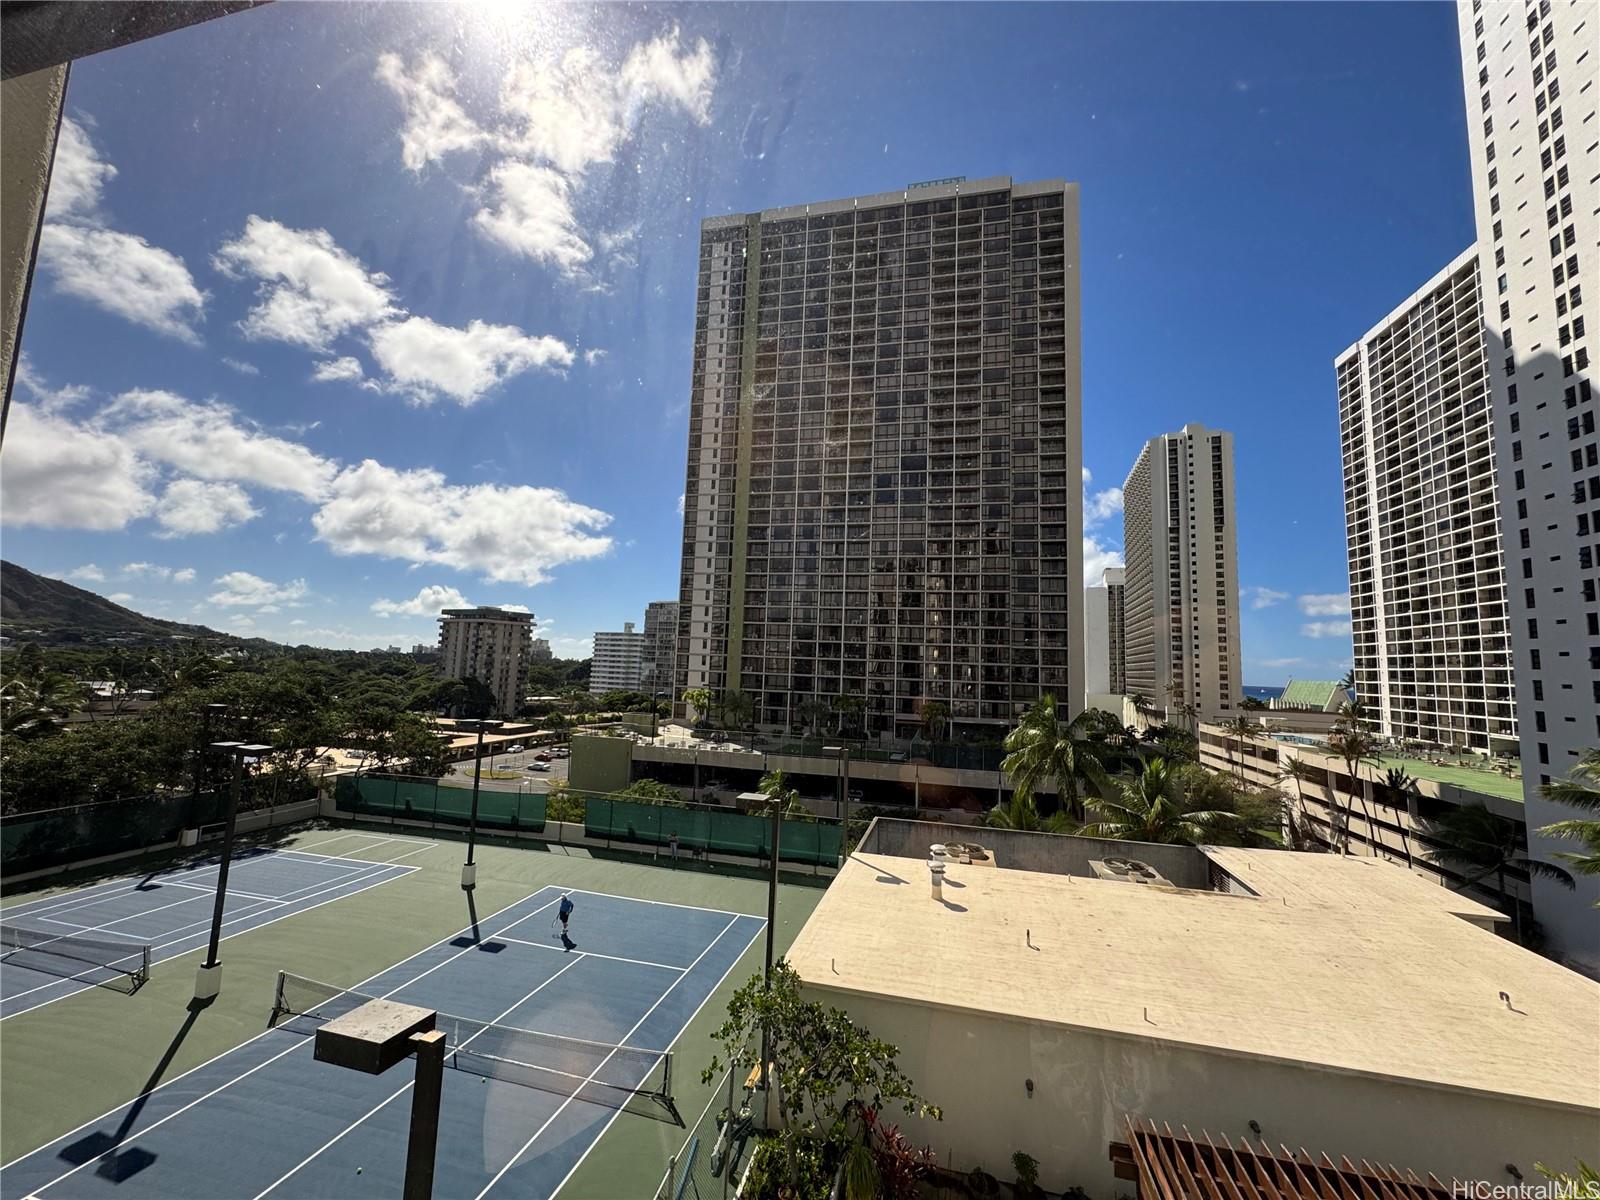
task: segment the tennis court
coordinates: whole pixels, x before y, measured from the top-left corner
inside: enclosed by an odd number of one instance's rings
[[[4,926],[3,955],[0,959],[0,1021],[92,987],[105,986],[133,990],[148,967],[208,944],[219,862],[214,858],[146,876],[123,878],[6,907],[0,913]],[[236,854],[231,869],[222,936],[236,935],[400,878],[418,869],[403,862],[434,848],[434,843],[368,833],[344,833],[313,842],[311,849],[250,849]]]
[[[572,889],[577,909],[565,941],[553,914],[563,889],[548,885],[357,985],[359,995],[286,975],[277,990],[288,1011],[275,1027],[7,1165],[0,1173],[0,1193],[52,1200],[101,1195],[128,1197],[391,1197],[401,1193],[409,1111],[410,1063],[373,1077],[314,1061],[311,1034],[321,1019],[379,995],[451,1013],[452,1042],[487,1041],[465,1048],[464,1060],[480,1050],[483,1062],[446,1071],[435,1180],[436,1195],[553,1197],[624,1108],[630,1091],[655,1089],[669,1069],[662,1058],[765,927],[759,916]],[[259,1011],[265,1024],[276,997],[263,994]],[[499,1063],[508,1044],[516,1047],[516,1064]],[[692,1077],[702,1063],[695,1060],[681,1069]]]

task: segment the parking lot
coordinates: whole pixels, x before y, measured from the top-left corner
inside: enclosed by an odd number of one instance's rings
[[[548,790],[548,781],[556,779],[565,781],[570,759],[555,756],[555,749],[548,750],[552,755],[548,771],[537,771],[530,769],[540,748],[530,748],[520,753],[490,756],[486,754],[482,762],[481,789],[539,794]],[[474,772],[474,762],[470,760],[451,765],[444,779],[455,784],[470,786]],[[491,772],[498,774],[516,773],[515,778],[491,778]]]

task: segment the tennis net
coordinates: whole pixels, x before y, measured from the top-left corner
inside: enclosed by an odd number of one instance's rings
[[[438,1012],[434,1028],[447,1033],[447,1065],[462,1071],[618,1107],[637,1096],[672,1108],[671,1052],[593,1041],[524,1029]],[[376,997],[280,971],[270,1024],[311,1035],[321,1024],[352,1011]]]
[[[74,976],[84,975],[86,970],[100,969],[111,973],[114,978],[126,977],[132,991],[148,980],[151,963],[151,946],[146,943],[91,937],[31,927],[14,921],[2,921],[0,925],[0,951],[7,962],[30,967],[49,973],[61,974],[65,965],[75,967],[67,974]]]

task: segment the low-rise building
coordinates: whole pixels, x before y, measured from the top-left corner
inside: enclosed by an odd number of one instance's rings
[[[1507,1164],[1532,1180],[1534,1162],[1568,1165],[1592,1153],[1599,1114],[1600,985],[1486,932],[1500,914],[1388,863],[1343,856],[1143,844],[878,819],[838,874],[787,954],[809,997],[834,1007],[898,1049],[898,1063],[944,1120],[897,1119],[912,1144],[931,1144],[941,1165],[1005,1177],[1015,1150],[1039,1160],[1039,1183],[1052,1192],[1079,1187],[1093,1200],[1111,1200],[1123,1190],[1114,1159],[1134,1116],[1326,1153],[1460,1178],[1512,1183]],[[949,860],[941,889],[931,887],[931,847],[975,840],[984,848],[970,864]]]

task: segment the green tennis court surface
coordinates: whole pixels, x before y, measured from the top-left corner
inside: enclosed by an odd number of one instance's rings
[[[761,966],[766,887],[763,879],[529,848],[481,845],[474,913],[458,885],[464,845],[444,838],[436,851],[407,860],[419,870],[374,889],[236,936],[224,945],[224,993],[209,1009],[188,1007],[198,953],[154,965],[150,982],[131,995],[95,987],[8,1020],[0,1047],[0,1101],[8,1115],[0,1139],[4,1191],[47,1196],[259,1194],[290,1173],[270,1194],[382,1195],[403,1167],[405,1096],[384,1103],[404,1078],[350,1079],[331,1089],[309,1079],[309,1039],[290,1025],[264,1035],[280,971],[328,985],[311,1007],[336,1010],[345,987],[417,1001],[464,1018],[463,1030],[496,1021],[478,1047],[525,1030],[672,1052],[672,1090],[677,1112],[691,1122],[710,1097],[698,1079],[729,992]],[[604,1197],[650,1195],[687,1133],[671,1116],[605,1100],[597,1092],[628,1082],[627,1056],[588,1059],[552,1056],[549,1069],[588,1080],[574,1096],[464,1067],[446,1093],[440,1188],[452,1169],[471,1193]],[[791,941],[822,893],[810,887],[783,886],[776,933],[780,950]],[[569,949],[549,928],[548,903],[569,888],[579,903]],[[330,835],[321,829],[289,838],[283,846],[309,846]],[[211,1174],[220,1160],[232,1173]]]

